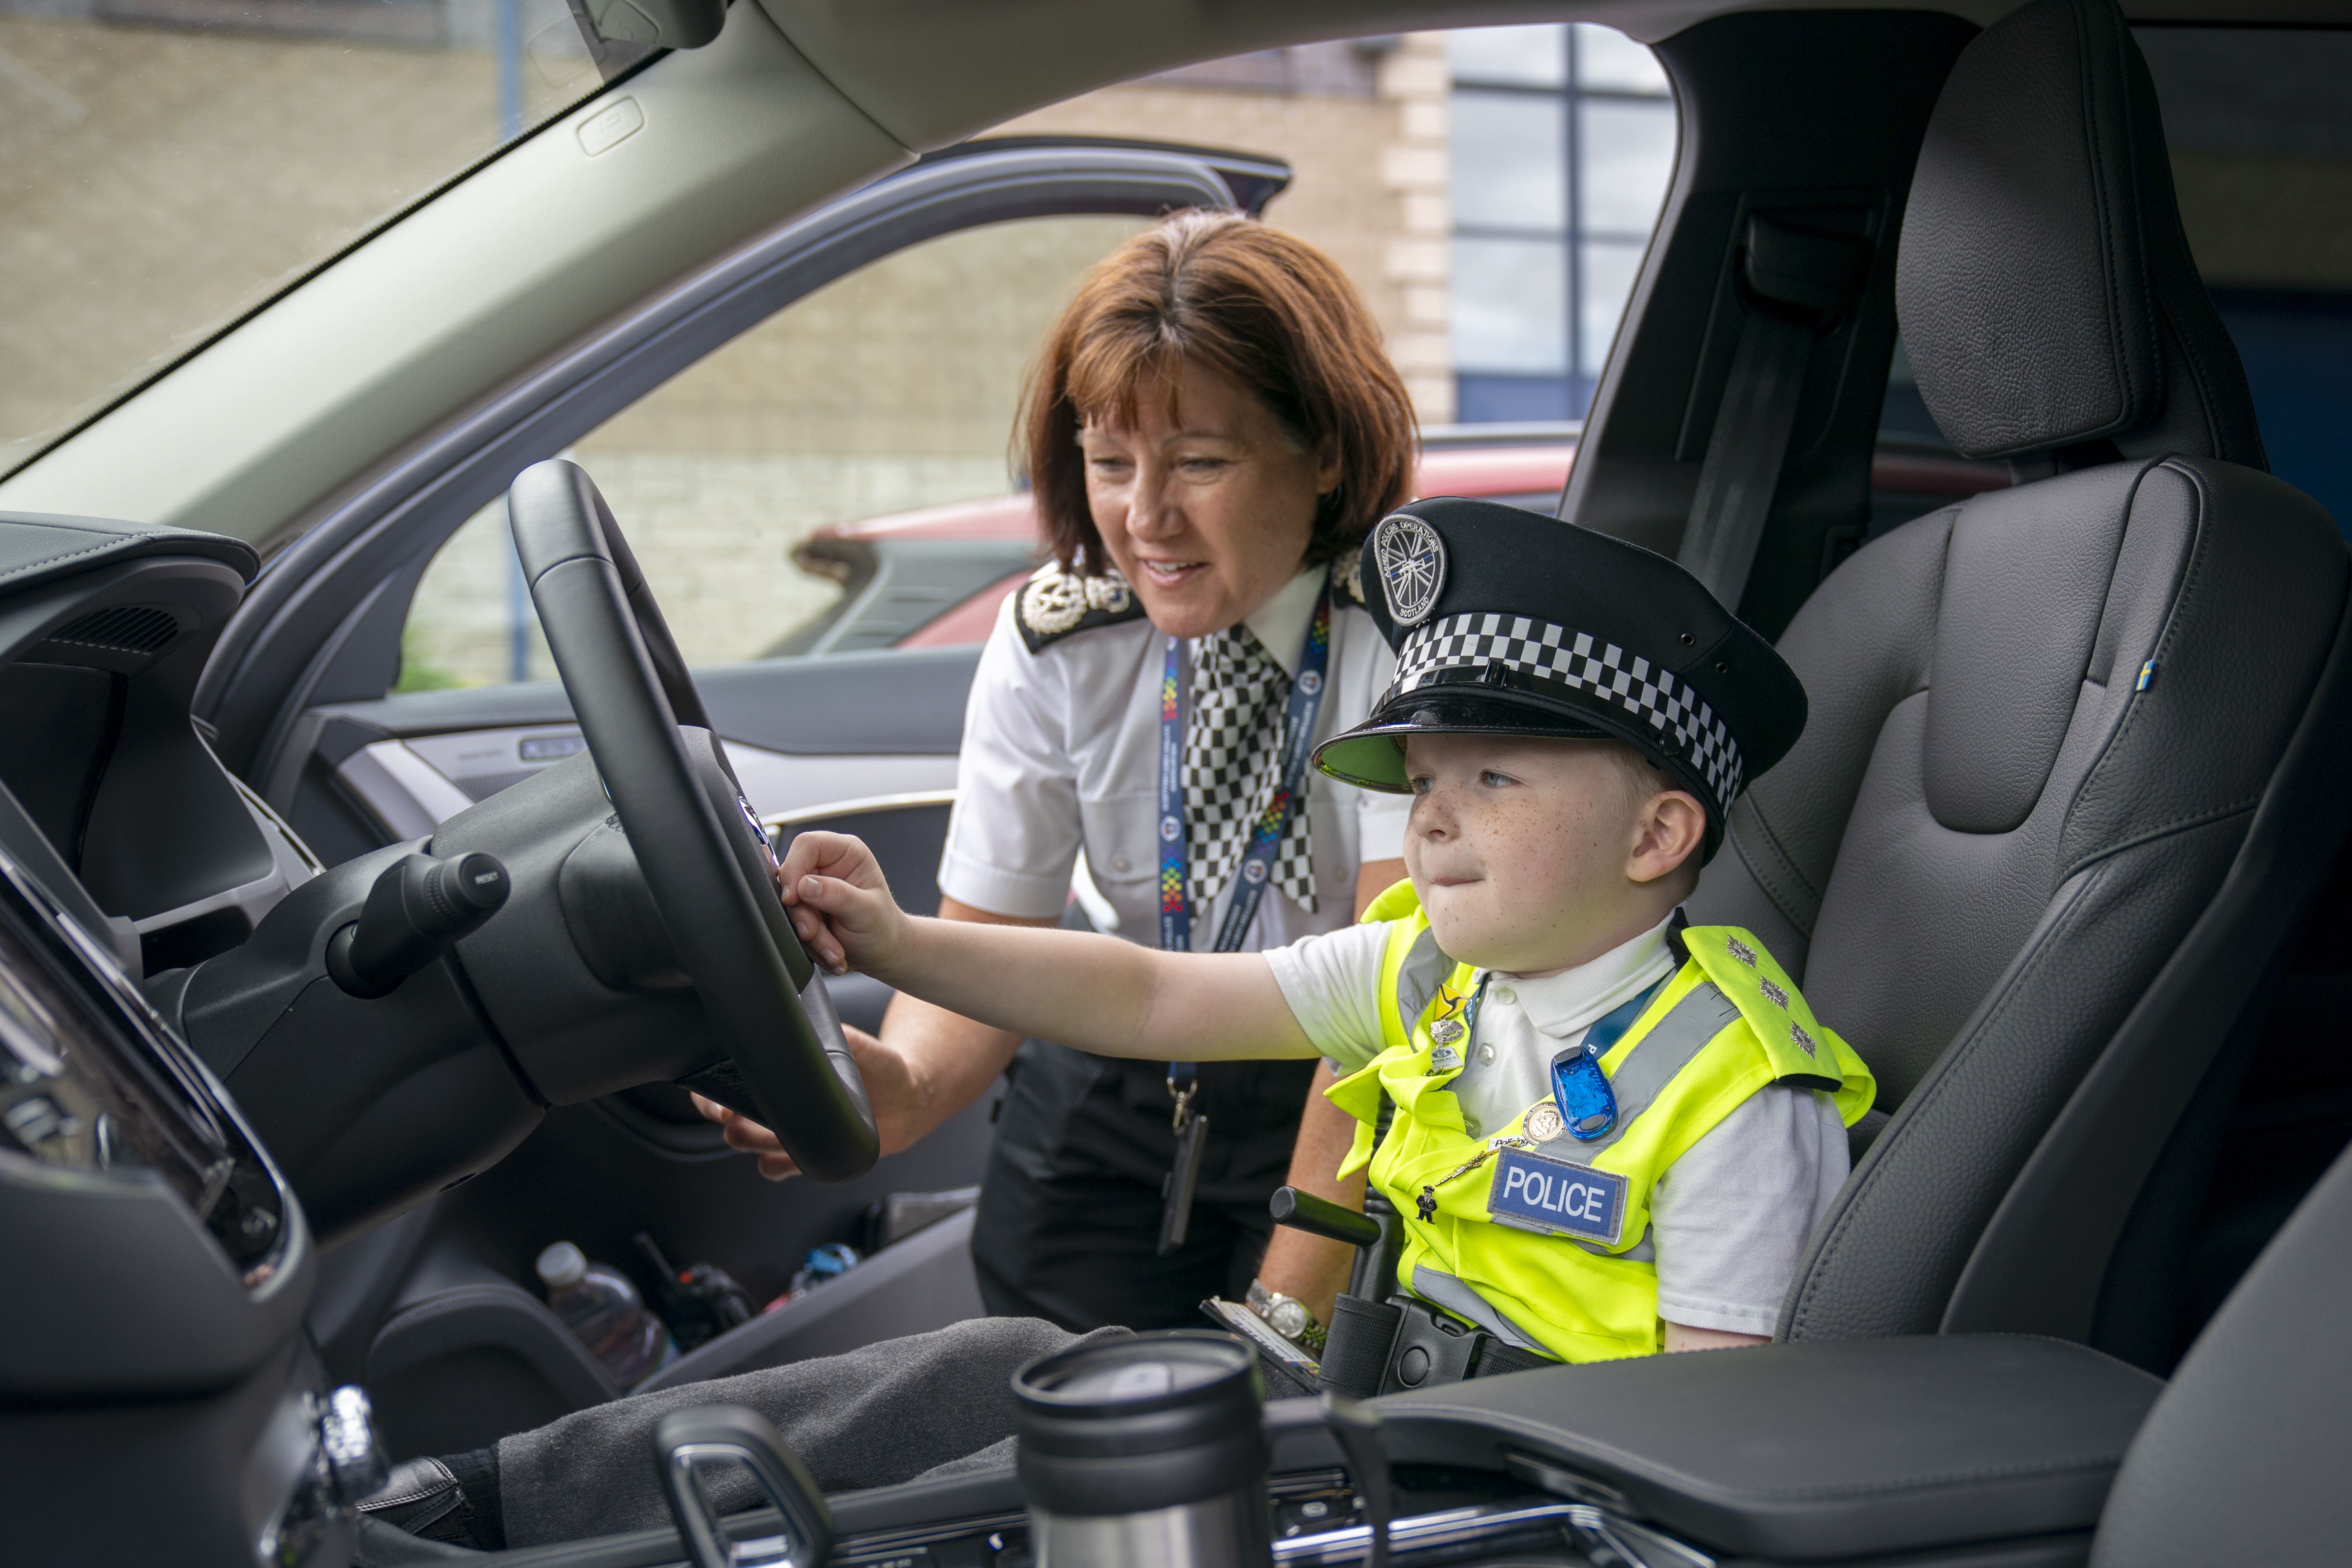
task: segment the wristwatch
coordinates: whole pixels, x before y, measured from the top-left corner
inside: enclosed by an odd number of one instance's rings
[[[1253,1279],[1246,1293],[1246,1304],[1279,1335],[1318,1353],[1325,1346],[1327,1331],[1306,1305],[1293,1298],[1266,1289],[1262,1282]]]

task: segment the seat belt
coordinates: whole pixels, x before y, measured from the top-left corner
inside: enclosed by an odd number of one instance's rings
[[[1750,214],[1742,256],[1744,323],[1712,431],[1677,557],[1724,605],[1736,610],[1761,539],[1782,468],[1815,337],[1848,307],[1867,274],[1871,247],[1859,238],[1808,233]]]

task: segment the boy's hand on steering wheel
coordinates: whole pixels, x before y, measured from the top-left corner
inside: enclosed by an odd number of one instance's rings
[[[814,831],[794,837],[778,870],[779,893],[796,931],[813,961],[830,973],[843,973],[853,968],[870,973],[887,962],[904,935],[908,917],[897,907],[876,858],[861,839],[847,835]]]

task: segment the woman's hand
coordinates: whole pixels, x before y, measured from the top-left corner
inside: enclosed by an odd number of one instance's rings
[[[842,1030],[874,1107],[884,1155],[894,1153],[912,1143],[930,1129],[923,1111],[924,1098],[899,1053],[865,1031],[845,1025]],[[799,1168],[769,1128],[697,1093],[691,1097],[697,1110],[719,1126],[727,1145],[757,1157],[759,1173],[772,1181],[782,1181],[799,1173]]]
[[[814,831],[800,834],[792,842],[778,872],[779,892],[798,936],[814,962],[834,974],[854,968],[871,974],[887,963],[903,941],[909,920],[895,903],[876,858],[863,842],[853,836]]]

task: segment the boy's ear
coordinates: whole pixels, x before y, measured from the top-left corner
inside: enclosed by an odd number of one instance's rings
[[[1705,837],[1706,809],[1687,791],[1667,790],[1652,796],[1642,807],[1627,869],[1628,879],[1643,884],[1652,883],[1675,872],[1697,853]]]

